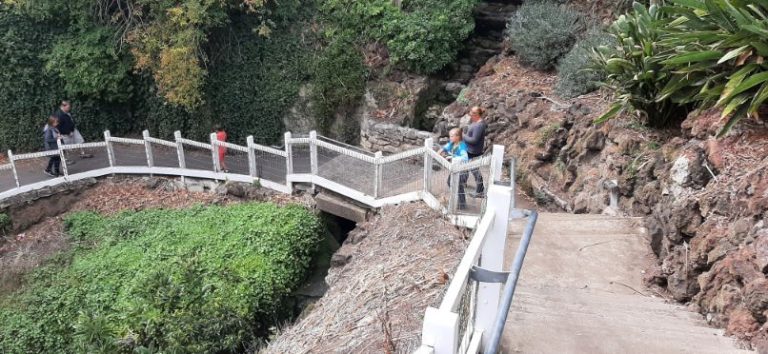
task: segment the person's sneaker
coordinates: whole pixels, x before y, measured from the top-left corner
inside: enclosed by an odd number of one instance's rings
[[[79,155],[81,159],[89,158],[93,158],[94,156],[91,154],[82,153]]]
[[[58,176],[57,174],[53,174],[53,173],[47,170],[45,170],[44,173],[48,176],[52,177],[56,177]]]
[[[469,196],[473,198],[484,198],[486,197],[485,192],[480,192],[480,193],[472,191],[468,192]]]

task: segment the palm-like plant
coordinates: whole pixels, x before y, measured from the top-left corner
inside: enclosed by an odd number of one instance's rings
[[[702,107],[715,106],[722,108],[722,118],[729,118],[718,135],[724,134],[743,117],[755,115],[768,98],[768,63],[764,62],[768,53],[768,0],[749,1],[739,0],[671,0],[662,10],[674,17],[662,38],[660,45],[671,49],[662,62],[673,75],[656,99],[658,103],[670,99],[679,103],[696,102]]]
[[[666,27],[671,19],[655,4],[647,8],[642,4],[635,2],[631,12],[621,16],[607,30],[615,39],[615,45],[598,47],[593,54],[593,59],[606,73],[605,85],[618,95],[616,101],[607,112],[597,119],[597,123],[605,121],[623,112],[630,111],[637,113],[650,126],[661,127],[665,126],[678,117],[685,114],[686,108],[668,99],[658,100],[659,94],[667,85],[671,77],[670,72],[665,69],[663,64],[665,47],[660,45],[660,41]]]

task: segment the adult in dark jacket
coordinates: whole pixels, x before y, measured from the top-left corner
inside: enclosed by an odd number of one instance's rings
[[[468,156],[470,160],[483,155],[485,146],[484,147],[487,125],[487,124],[483,118],[484,111],[481,107],[475,106],[470,109],[470,117],[471,123],[463,135],[463,141],[466,143]],[[471,172],[477,184],[476,188],[475,197],[484,197],[484,186],[482,174],[479,169],[473,169]]]
[[[59,124],[58,129],[62,137],[62,142],[65,144],[80,144],[84,142],[81,134],[77,129],[73,118],[70,112],[71,108],[71,103],[67,100],[63,100],[58,111],[55,114]],[[92,157],[92,155],[86,154],[84,150],[80,149],[80,158],[87,158]],[[67,160],[67,164],[74,164],[74,161]]]

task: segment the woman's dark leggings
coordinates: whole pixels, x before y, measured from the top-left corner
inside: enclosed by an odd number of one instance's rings
[[[473,175],[476,182],[476,192],[481,195],[484,191],[484,184],[482,175],[479,169],[475,169],[469,171]],[[470,160],[483,155],[484,154],[478,154],[468,153],[468,156]]]
[[[52,155],[54,156],[50,156],[48,164],[46,170],[47,171],[53,174],[58,175],[60,174],[60,167],[61,159],[59,155]]]

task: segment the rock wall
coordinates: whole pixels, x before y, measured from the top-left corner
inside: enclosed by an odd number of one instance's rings
[[[363,124],[361,132],[361,146],[371,151],[381,151],[385,153],[394,153],[424,146],[424,141],[432,136],[432,133],[388,123],[373,122],[369,120]]]
[[[59,184],[55,186],[42,188],[0,200],[0,213],[5,213],[11,218],[11,227],[10,232],[15,233],[26,229],[31,226],[36,224],[49,217],[57,216],[67,211],[70,205],[78,200],[82,192],[91,187],[97,183],[96,179],[92,178]],[[50,198],[55,195],[55,198]]]

